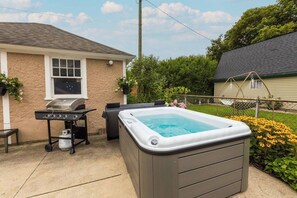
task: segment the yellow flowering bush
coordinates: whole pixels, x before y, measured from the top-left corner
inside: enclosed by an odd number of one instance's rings
[[[270,162],[274,161],[275,159],[290,156],[296,155],[297,135],[295,135],[289,127],[282,123],[273,121],[272,120],[268,120],[264,118],[257,118],[246,116],[232,116],[228,118],[235,120],[241,121],[247,124],[250,128],[252,132],[250,150],[250,157],[251,161],[263,166],[264,167]]]

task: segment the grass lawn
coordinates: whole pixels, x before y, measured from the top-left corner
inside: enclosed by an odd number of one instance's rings
[[[238,115],[255,116],[255,110],[253,109],[244,110],[237,111],[239,110],[234,110],[232,107],[217,105],[202,104],[202,105],[196,105],[191,104],[193,105],[188,105],[188,109],[213,115],[224,117],[234,115]],[[270,120],[274,120],[278,122],[281,122],[285,124],[291,128],[296,134],[297,132],[297,114],[286,113],[265,111],[260,109],[259,113],[259,117],[265,118]]]

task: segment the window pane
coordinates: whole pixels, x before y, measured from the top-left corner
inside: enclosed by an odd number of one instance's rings
[[[66,60],[64,59],[60,59],[60,67],[66,67]]]
[[[67,64],[68,68],[73,68],[73,60],[67,60]]]
[[[59,59],[52,59],[52,63],[53,67],[59,67]]]
[[[75,68],[80,68],[80,60],[75,60]]]
[[[68,76],[70,77],[74,76],[74,74],[73,69],[68,69]]]
[[[59,68],[53,68],[53,76],[59,76]]]
[[[80,69],[75,69],[75,76],[80,77],[81,76]]]
[[[61,72],[61,76],[67,76],[67,70],[65,69],[61,69],[60,72]]]
[[[54,92],[56,94],[81,94],[81,80],[79,79],[75,79],[59,78],[55,78],[54,81],[54,87],[55,85]]]

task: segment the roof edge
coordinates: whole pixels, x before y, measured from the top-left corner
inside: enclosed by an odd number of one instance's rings
[[[284,34],[272,37],[268,39],[254,43],[253,43],[249,45],[244,46],[235,48],[230,50],[223,53],[222,55],[223,57],[223,54],[231,52],[237,50],[248,47],[256,45],[270,40],[285,36],[288,36],[286,35],[297,33],[297,31],[292,31],[294,32],[291,32]]]
[[[6,44],[0,43],[0,51],[3,50],[3,51],[19,53],[32,54],[41,54],[39,55],[50,54],[54,55],[58,54],[76,56],[81,56],[86,58],[101,59],[103,59],[124,60],[128,62],[132,61],[135,57],[134,55],[125,55],[109,54],[90,52],[83,51],[69,50],[61,49],[47,48],[35,47],[31,46],[19,45]]]
[[[288,73],[278,74],[264,75],[260,75],[261,78],[264,79],[276,78],[285,77],[292,77],[297,76],[297,72],[293,72],[295,73]],[[214,82],[224,82],[229,78],[222,78],[220,79],[214,79]],[[244,80],[245,77],[240,77],[242,78],[235,78],[239,80]]]

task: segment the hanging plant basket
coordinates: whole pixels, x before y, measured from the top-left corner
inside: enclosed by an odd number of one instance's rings
[[[3,96],[6,94],[7,90],[5,86],[0,86],[0,95]]]
[[[132,91],[131,90],[129,86],[128,85],[124,85],[122,89],[123,89],[123,94],[127,95],[128,94]]]

